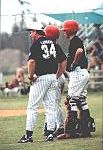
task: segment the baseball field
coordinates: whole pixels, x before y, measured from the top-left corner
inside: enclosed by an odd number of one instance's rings
[[[70,139],[59,141],[55,139],[55,141],[53,142],[45,142],[44,140],[43,134],[44,114],[43,107],[42,105],[40,106],[39,115],[36,128],[34,131],[33,139],[34,139],[33,143],[20,144],[16,142],[24,133],[25,135],[25,129],[26,113],[26,109],[28,98],[28,96],[13,96],[5,97],[1,95],[0,98],[0,150],[102,150],[103,148],[103,118],[102,120],[103,114],[103,93],[101,92],[89,92],[88,95],[88,103],[90,108],[91,114],[91,116],[95,118],[96,126],[96,132],[92,133],[92,137],[90,138],[86,138]],[[63,102],[65,98],[65,93],[62,97],[62,106],[65,113],[65,108]]]

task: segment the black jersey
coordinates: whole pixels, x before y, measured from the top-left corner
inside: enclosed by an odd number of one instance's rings
[[[36,62],[36,72],[34,72],[38,75],[42,75],[56,73],[58,68],[58,63],[59,63],[66,59],[66,57],[61,48],[61,47],[52,40],[45,37],[42,37],[40,38],[31,46],[29,56],[29,60],[32,59],[34,59]]]
[[[87,57],[86,57],[84,48],[82,40],[77,36],[75,36],[71,39],[68,51],[67,62],[68,66],[67,64],[67,68],[68,72],[71,65],[73,62],[75,55],[76,52],[78,48],[82,48],[83,49],[83,53],[82,57],[79,61],[77,65],[78,66],[80,66],[82,68],[87,68],[88,62]]]

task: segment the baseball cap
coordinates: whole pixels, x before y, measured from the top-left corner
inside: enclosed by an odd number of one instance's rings
[[[42,30],[43,32],[43,25],[39,22],[35,22],[31,23],[27,28],[26,31],[38,30]]]

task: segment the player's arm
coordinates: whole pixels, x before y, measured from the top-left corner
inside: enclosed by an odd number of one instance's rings
[[[64,72],[65,72],[67,63],[67,59],[63,60],[62,62],[58,63],[58,69],[56,75],[58,79]]]
[[[34,59],[29,59],[28,62],[27,66],[28,64],[28,78],[33,81],[34,79],[35,70],[36,66],[36,63]]]
[[[83,54],[83,49],[82,48],[78,48],[75,54],[74,59],[70,67],[71,72],[72,71],[75,70],[75,69],[78,65],[78,63],[81,58]]]
[[[73,59],[73,64],[78,64],[78,63],[81,58],[83,53],[83,49],[82,48],[78,48],[75,54],[74,61]]]
[[[62,49],[60,46],[61,45],[56,44],[58,45],[56,45],[57,53],[58,67],[56,75],[58,79],[64,72],[65,72],[67,63],[67,58]]]

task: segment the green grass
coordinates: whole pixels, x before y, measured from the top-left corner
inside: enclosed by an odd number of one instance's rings
[[[26,96],[12,96],[14,97],[10,96],[6,97],[8,96],[2,97],[4,96],[0,97],[0,110],[7,109],[22,109],[26,108],[27,104],[28,97]]]
[[[91,117],[92,115],[95,119],[96,125],[96,132],[94,133],[92,133],[92,137],[90,138],[86,138],[74,139],[64,140],[60,141],[56,140],[53,142],[44,142],[43,132],[44,114],[45,113],[40,113],[38,119],[37,125],[35,131],[34,129],[34,133],[33,137],[34,141],[33,143],[22,144],[18,144],[17,141],[25,132],[25,128],[26,116],[24,115],[25,116],[5,117],[0,117],[0,150],[102,150],[103,147],[102,142],[102,124],[102,119],[103,111],[102,113],[103,107],[103,97],[102,93],[98,92],[100,93],[89,93],[88,97],[88,101],[91,113]],[[26,108],[27,104],[27,97],[25,96],[21,96],[23,97],[10,97],[6,98],[2,97],[0,99],[0,109],[15,109]],[[62,98],[64,101],[65,96],[63,96]],[[64,109],[64,104],[63,107]]]

